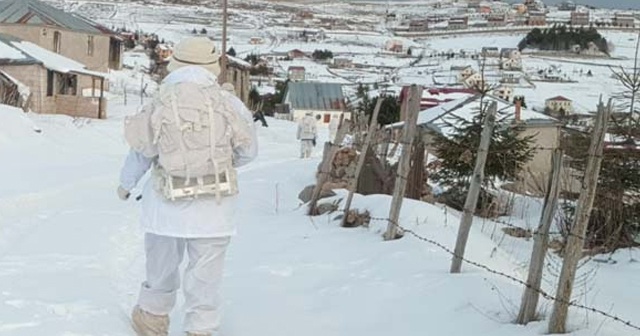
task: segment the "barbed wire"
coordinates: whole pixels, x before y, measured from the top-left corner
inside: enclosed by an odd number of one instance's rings
[[[640,325],[634,323],[630,320],[627,320],[598,308],[589,306],[572,301],[568,301],[554,296],[539,288],[535,288],[526,282],[513,276],[497,270],[493,269],[488,266],[459,255],[443,244],[423,236],[395,222],[388,218],[368,216],[370,221],[385,222],[394,226],[402,233],[407,233],[420,241],[437,247],[453,257],[459,258],[468,264],[484,270],[490,273],[507,279],[523,286],[536,292],[546,299],[562,303],[572,307],[595,313],[631,328],[640,331]],[[334,212],[342,212],[344,216],[349,215],[345,209],[339,209]],[[358,210],[352,209],[349,212]]]

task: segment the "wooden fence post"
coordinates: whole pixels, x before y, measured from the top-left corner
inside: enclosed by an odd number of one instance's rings
[[[560,333],[566,333],[566,321],[578,263],[581,258],[592,207],[594,200],[601,166],[605,135],[612,108],[612,103],[610,99],[606,108],[601,101],[598,107],[598,113],[588,154],[588,160],[584,175],[580,196],[577,205],[573,224],[565,248],[564,260],[561,272],[552,313],[549,323],[549,333],[553,334]]]
[[[524,292],[517,321],[518,324],[525,325],[535,319],[535,318],[541,287],[545,257],[548,249],[549,231],[557,210],[558,200],[561,181],[561,174],[563,167],[563,157],[564,153],[560,148],[553,151],[552,164],[552,170],[548,182],[543,209],[539,225],[534,235],[534,244],[528,272],[527,286]]]
[[[484,170],[496,117],[497,109],[497,103],[493,101],[488,108],[484,122],[481,138],[474,169],[473,175],[464,207],[457,238],[454,253],[450,270],[451,273],[460,273],[467,242],[473,219],[484,176]]]
[[[349,182],[348,187],[349,192],[345,206],[344,210],[345,212],[342,222],[341,226],[345,226],[348,216],[355,191],[356,190],[360,174],[365,162],[366,157],[369,151],[369,147],[376,132],[377,126],[377,121],[379,113],[383,101],[382,96],[378,98],[376,105],[374,109],[367,136],[364,144],[361,148],[356,167],[355,174],[354,178]]]
[[[320,170],[313,190],[311,199],[308,210],[308,214],[312,216],[317,215],[317,203],[320,197],[324,185],[328,179],[332,167],[333,159],[343,141],[346,134],[350,126],[350,120],[343,120],[340,125],[334,143],[325,143],[325,153],[323,156],[323,160],[320,166]]]
[[[402,137],[402,153],[397,172],[392,202],[389,214],[389,222],[384,236],[385,240],[392,240],[397,238],[398,232],[398,221],[403,199],[405,195],[408,174],[410,166],[411,153],[416,127],[417,120],[420,110],[420,106],[423,89],[421,86],[411,85],[408,98],[407,109],[409,116],[405,122]]]

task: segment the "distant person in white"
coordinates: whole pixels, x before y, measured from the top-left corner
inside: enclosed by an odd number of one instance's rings
[[[332,117],[329,124],[329,141],[333,143],[335,140],[339,126],[340,121],[340,117],[333,116]]]
[[[132,326],[138,336],[168,336],[170,313],[176,302],[177,293],[181,285],[179,267],[186,251],[188,264],[185,270],[183,284],[185,315],[183,328],[188,336],[210,336],[219,329],[221,301],[218,293],[223,271],[225,253],[231,237],[236,233],[233,217],[238,196],[237,188],[221,197],[222,184],[215,176],[222,176],[219,171],[227,172],[225,186],[235,182],[235,168],[251,162],[257,156],[257,142],[251,114],[241,101],[218,85],[217,78],[220,72],[218,52],[213,41],[205,37],[189,37],[178,44],[168,67],[169,75],[164,79],[156,96],[140,113],[129,118],[125,126],[125,135],[132,148],[121,171],[118,194],[124,201],[129,198],[132,190],[150,169],[151,175],[143,190],[141,224],[145,232],[146,278],[141,287],[137,305],[132,311]],[[167,166],[167,148],[160,148],[172,142],[180,145],[187,173],[182,183],[166,184],[174,178]],[[215,162],[230,162],[226,167],[215,167],[216,175],[198,176],[196,168],[189,168],[189,162],[202,160],[203,155],[194,155],[193,149],[203,147],[208,166],[215,166]],[[172,114],[166,115],[171,109],[180,121],[173,137],[168,137],[167,128],[153,129],[171,121]],[[179,90],[181,85],[194,88],[205,87],[211,95],[198,96],[194,90]],[[209,104],[201,97],[218,98],[215,104]],[[180,197],[194,191],[203,193],[195,197]],[[206,135],[206,141],[196,137],[196,131]],[[179,139],[183,133],[193,137],[189,143],[187,137],[177,140],[175,133]],[[185,181],[197,181],[189,190]],[[228,118],[216,116],[222,109]],[[135,125],[134,119],[139,123],[141,119],[148,124]],[[215,152],[224,146],[228,147],[227,151]]]
[[[317,138],[317,124],[316,120],[311,112],[307,112],[303,118],[299,120],[298,125],[297,135],[297,139],[301,141],[301,158],[308,158],[310,157]]]

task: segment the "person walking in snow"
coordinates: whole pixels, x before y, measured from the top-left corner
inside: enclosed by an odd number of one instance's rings
[[[307,112],[303,118],[298,122],[297,138],[301,143],[301,158],[309,158],[316,141],[317,137],[317,123],[313,116],[311,112]]]
[[[333,116],[332,117],[329,124],[329,141],[333,143],[334,141],[335,143],[335,137],[336,137],[340,122],[340,118],[335,118],[337,117]]]
[[[226,249],[235,231],[232,215],[238,198],[238,186],[235,168],[251,162],[257,156],[257,142],[251,114],[240,100],[220,87],[217,82],[220,55],[213,41],[206,37],[191,37],[179,42],[168,67],[169,74],[162,82],[155,97],[139,113],[125,120],[125,137],[131,148],[121,172],[118,196],[126,201],[142,177],[151,169],[151,174],[143,189],[141,225],[145,232],[146,280],[142,283],[137,303],[132,312],[132,326],[138,336],[168,336],[170,313],[175,304],[180,282],[179,267],[186,252],[188,260],[182,283],[185,301],[185,315],[183,328],[188,336],[209,336],[219,329],[221,302],[218,292],[222,276]]]

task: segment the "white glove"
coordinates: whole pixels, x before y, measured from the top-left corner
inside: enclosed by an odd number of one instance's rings
[[[119,186],[117,190],[118,197],[122,200],[125,201],[130,197],[130,192],[125,189],[121,186]]]

